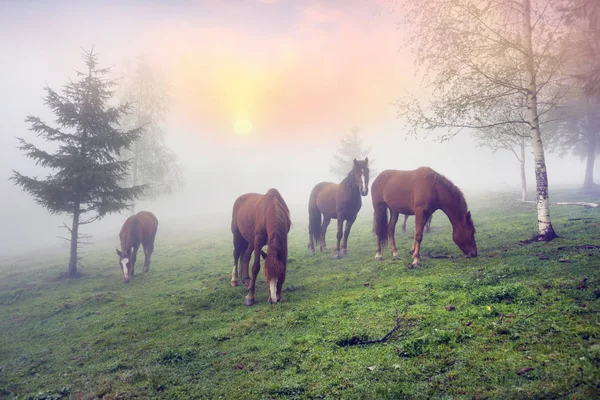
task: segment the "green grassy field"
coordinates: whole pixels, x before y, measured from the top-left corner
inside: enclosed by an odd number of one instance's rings
[[[465,259],[452,241],[448,219],[440,212],[434,215],[432,232],[423,239],[423,253],[452,255],[454,259],[423,258],[419,269],[407,269],[415,220],[404,235],[398,228],[397,240],[403,259],[393,262],[387,246],[382,263],[374,260],[375,241],[371,233],[372,208],[364,207],[349,239],[349,255],[334,261],[329,254],[307,254],[307,218],[292,215],[289,262],[282,303],[270,306],[264,276],[258,280],[255,307],[244,307],[245,289],[229,287],[232,260],[229,221],[216,233],[159,231],[150,272],[142,275],[140,265],[131,284],[123,284],[114,248],[118,241],[87,248],[80,280],[57,280],[66,269],[66,256],[30,258],[0,266],[0,398],[43,399],[139,398],[276,399],[495,398],[559,398],[588,399],[600,397],[600,210],[558,205],[552,208],[553,225],[560,237],[550,243],[518,244],[536,233],[535,205],[503,206],[498,199],[468,199],[477,229],[478,259]],[[386,343],[359,345],[359,341],[380,339],[394,328],[396,312],[401,326]],[[553,193],[553,201],[583,197],[575,193]],[[334,233],[330,227],[327,244],[332,248]]]

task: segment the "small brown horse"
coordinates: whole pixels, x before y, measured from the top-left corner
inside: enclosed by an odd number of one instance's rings
[[[154,248],[154,242],[158,225],[158,220],[151,212],[141,211],[126,220],[122,227],[119,235],[121,244],[121,252],[117,249],[116,251],[120,258],[120,265],[123,275],[123,279],[125,283],[129,283],[130,279],[133,278],[136,258],[140,243],[143,247],[145,256],[143,272],[149,272],[150,259]]]
[[[347,254],[347,241],[352,226],[362,205],[361,195],[365,197],[368,193],[369,176],[368,157],[361,161],[354,159],[352,171],[339,184],[328,182],[321,182],[314,187],[309,197],[309,250],[314,253],[314,242],[318,242],[321,251],[327,251],[325,240],[327,228],[332,218],[337,220],[337,243],[333,258],[340,258],[341,254]],[[343,235],[343,241],[340,252],[340,243]],[[343,221],[346,221],[345,231],[343,227]]]
[[[424,232],[429,233],[431,229],[430,227],[433,214],[432,214],[427,221],[424,228]],[[402,225],[402,231],[405,232],[406,232],[406,224],[409,217],[409,215],[404,215],[404,217]]]
[[[245,194],[238,197],[233,206],[231,229],[233,234],[234,252],[233,250],[234,262],[231,283],[232,287],[238,286],[238,262],[241,255],[241,272],[243,284],[249,290],[244,303],[248,306],[254,305],[255,300],[254,296],[256,280],[260,267],[260,261],[261,255],[265,259],[263,272],[267,280],[269,288],[269,303],[274,304],[281,301],[281,290],[285,279],[288,250],[287,243],[287,236],[291,226],[291,221],[288,207],[278,191],[270,188],[265,195],[254,193]],[[254,251],[254,260],[251,279],[248,273],[250,258]],[[262,252],[262,248],[266,245],[268,246],[267,253]]]
[[[380,173],[374,181],[371,189],[374,212],[374,231],[377,237],[377,246],[375,259],[382,260],[381,245],[385,244],[389,238],[394,259],[398,257],[394,234],[399,214],[410,215],[415,215],[415,224],[416,230],[413,245],[410,252],[414,258],[410,267],[418,266],[420,259],[420,246],[423,235],[423,229],[426,222],[436,210],[440,209],[448,216],[453,228],[453,240],[467,257],[477,257],[477,248],[475,240],[475,228],[463,194],[450,180],[428,167],[421,167],[411,171],[387,170]],[[389,208],[391,215],[389,223],[387,212]]]

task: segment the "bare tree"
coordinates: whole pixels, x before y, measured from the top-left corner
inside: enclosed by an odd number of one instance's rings
[[[407,12],[408,41],[416,52],[418,68],[424,70],[423,81],[430,98],[424,102],[411,95],[403,96],[397,103],[400,117],[404,118],[410,133],[417,135],[424,131],[444,131],[439,140],[448,140],[464,129],[492,130],[499,126],[524,125],[531,139],[535,165],[537,212],[538,216],[539,240],[551,240],[557,236],[551,223],[547,173],[540,129],[540,118],[549,108],[544,106],[556,103],[559,92],[549,89],[560,74],[563,61],[558,42],[566,28],[560,13],[552,11],[549,0],[534,0],[533,12],[530,0],[448,0],[443,2],[432,0],[403,0],[403,4]]]
[[[144,126],[146,131],[133,144],[129,150],[122,153],[122,159],[131,160],[129,167],[129,173],[126,179],[131,186],[146,185],[147,189],[141,199],[154,199],[163,195],[170,194],[179,189],[183,186],[182,168],[179,164],[176,155],[166,146],[166,134],[164,126],[169,104],[167,86],[165,82],[141,56],[135,63],[129,66],[120,95],[121,101],[132,105],[132,112],[126,117],[122,123],[124,127]],[[136,214],[135,203],[130,206],[131,215]]]

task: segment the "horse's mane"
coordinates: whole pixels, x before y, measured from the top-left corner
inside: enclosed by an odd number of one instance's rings
[[[347,175],[340,183],[340,185],[345,187],[348,189],[352,189],[354,185],[354,178],[353,176],[355,167],[353,166],[349,173]]]
[[[287,236],[289,229],[291,226],[291,220],[289,210],[285,202],[278,191],[275,189],[269,189],[265,196],[267,197],[274,208],[273,212],[274,218],[273,225],[274,231],[273,235],[269,238],[267,255],[272,253],[281,261],[286,262],[287,258]]]
[[[451,194],[459,199],[461,210],[466,214],[468,207],[463,193],[456,185],[443,175],[433,170],[428,168],[424,173],[424,175],[429,175],[433,178],[433,182],[445,187]]]

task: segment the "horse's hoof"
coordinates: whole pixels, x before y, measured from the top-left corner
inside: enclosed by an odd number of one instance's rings
[[[381,256],[376,256],[375,259],[377,261],[383,261],[383,257]]]
[[[343,249],[342,252],[343,255],[347,255],[348,253],[347,249]]]
[[[335,259],[339,259],[341,258],[340,254],[334,254],[332,258]]]
[[[233,287],[238,287],[239,284],[238,281],[231,280],[233,281],[230,282],[230,286]]]
[[[144,268],[143,271],[145,273],[149,272],[149,268]]]
[[[244,304],[247,306],[253,306],[255,302],[254,299],[246,298],[245,299]]]
[[[398,255],[394,255],[392,258],[392,260],[399,260],[402,258]]]
[[[412,269],[411,270],[416,268],[419,265],[417,264],[410,263],[407,265],[408,269]]]

